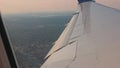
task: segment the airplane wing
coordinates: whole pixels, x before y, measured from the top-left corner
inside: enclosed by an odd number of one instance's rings
[[[46,57],[47,60],[45,62],[41,67],[42,68],[119,68],[120,66],[120,29],[120,11],[109,7],[104,6],[100,4],[90,1],[88,2],[80,3],[79,6],[79,13],[75,13],[65,29],[59,38],[55,43],[55,44],[51,50],[49,52]]]

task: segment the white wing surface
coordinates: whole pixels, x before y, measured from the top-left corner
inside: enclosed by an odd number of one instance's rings
[[[48,58],[41,68],[120,68],[120,29],[120,11],[112,8],[110,8],[94,2],[84,2],[79,5],[80,9],[78,10],[80,11],[79,14],[75,14],[59,38],[56,42],[55,44],[46,57]]]

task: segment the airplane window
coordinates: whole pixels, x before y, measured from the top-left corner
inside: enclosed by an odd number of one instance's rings
[[[40,67],[44,61],[44,58],[52,46],[53,44],[57,39],[65,27],[65,26],[69,21],[72,16],[72,12],[65,11],[57,12],[51,12],[41,11],[38,5],[40,4],[37,2],[29,1],[27,0],[26,2],[29,4],[24,4],[24,1],[22,0],[21,0],[17,2],[13,2],[12,4],[12,1],[8,3],[9,2],[4,2],[9,0],[3,0],[3,4],[4,8],[3,6],[1,10],[2,16],[2,17],[5,29],[6,29],[7,35],[9,39],[10,43],[13,48],[14,54],[15,52],[15,57],[16,57],[19,68],[40,68]],[[36,3],[36,7],[35,5]]]

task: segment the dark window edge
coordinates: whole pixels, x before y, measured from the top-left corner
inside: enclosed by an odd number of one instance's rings
[[[4,47],[6,51],[7,55],[11,68],[17,68],[17,66],[13,52],[11,47],[10,44],[7,34],[6,29],[5,31],[4,22],[3,24],[1,13],[0,14],[0,33],[4,46]]]

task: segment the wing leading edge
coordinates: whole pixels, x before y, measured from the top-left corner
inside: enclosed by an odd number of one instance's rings
[[[48,57],[48,58],[41,68],[116,68],[120,67],[120,53],[119,55],[120,49],[120,30],[119,32],[120,26],[120,11],[116,11],[116,10],[99,4],[94,2],[84,2],[86,3],[82,3],[78,6],[80,7],[79,11],[80,10],[79,14],[75,14],[68,25],[63,32],[51,50],[46,57]]]

